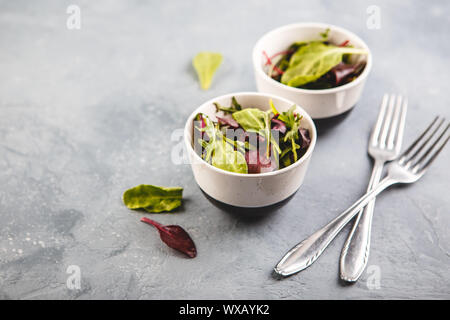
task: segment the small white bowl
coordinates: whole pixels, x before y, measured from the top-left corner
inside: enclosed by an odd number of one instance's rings
[[[365,82],[372,66],[372,57],[369,49],[365,42],[353,33],[345,29],[333,25],[318,23],[298,23],[281,27],[271,31],[266,34],[258,40],[253,50],[253,63],[256,82],[258,91],[278,95],[294,102],[302,106],[310,115],[313,119],[327,118],[341,114],[352,108],[358,101],[362,93]],[[329,27],[329,41],[334,44],[340,44],[349,39],[349,43],[357,48],[363,48],[370,52],[366,55],[354,55],[351,57],[357,61],[365,61],[366,65],[363,71],[354,81],[338,87],[318,90],[302,89],[288,86],[269,77],[263,70],[263,66],[266,61],[263,55],[263,50],[270,56],[278,52],[285,50],[293,43],[299,41],[320,40],[320,33],[324,32]]]
[[[231,103],[231,99],[234,95],[243,108],[253,107],[263,110],[269,110],[269,100],[273,99],[274,104],[280,112],[288,110],[295,103],[280,97],[262,93],[243,92],[224,95],[210,100],[199,107],[191,114],[187,120],[184,131],[185,144],[195,179],[200,188],[207,194],[218,201],[234,206],[251,208],[267,206],[280,202],[295,193],[302,184],[317,138],[316,128],[311,118],[305,110],[297,106],[297,112],[303,116],[301,125],[310,131],[311,143],[306,152],[297,162],[285,168],[271,172],[256,174],[243,174],[226,171],[215,167],[206,162],[194,151],[192,139],[193,135],[193,122],[195,115],[201,112],[214,119],[215,110],[214,102],[227,106]]]

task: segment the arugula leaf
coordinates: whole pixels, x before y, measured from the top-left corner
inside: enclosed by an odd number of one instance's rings
[[[149,212],[154,212],[156,213],[173,210],[181,205],[183,187],[162,187],[151,185],[144,185],[142,184],[126,191],[123,195],[123,201],[126,206],[131,209],[143,209]]]
[[[282,152],[280,157],[283,158],[288,152],[292,152],[294,158],[294,162],[298,160],[297,149],[300,149],[300,145],[295,142],[299,140],[299,135],[300,121],[302,117],[297,117],[294,111],[296,110],[296,106],[294,105],[287,111],[281,113],[278,117],[278,119],[284,122],[289,130],[286,133],[284,137],[284,142],[289,142],[290,145],[285,149]]]
[[[288,111],[284,112],[281,113],[278,117],[278,119],[284,122],[289,129],[291,129],[296,121],[295,111],[296,109],[296,105],[293,105]]]
[[[342,61],[344,55],[349,54],[367,54],[367,50],[348,47],[340,47],[323,43],[323,42],[314,41],[300,47],[298,51],[293,54],[289,62],[289,66],[283,74],[281,78],[281,83],[294,87],[301,86],[318,79]]]
[[[210,85],[211,85],[212,79],[216,71],[222,62],[223,58],[220,53],[208,52],[200,52],[194,57],[192,62],[195,69],[197,73],[200,83],[202,89],[205,90],[209,89]]]
[[[233,107],[237,110],[242,110],[242,106],[238,103],[235,97],[233,95],[232,100],[232,107]]]
[[[323,41],[327,41],[328,39],[329,34],[330,30],[330,28],[327,28],[325,31],[320,33],[320,35],[323,39]]]
[[[215,107],[216,105],[216,110],[217,112],[222,111],[225,113],[233,113],[242,110],[242,106],[238,103],[235,97],[232,97],[232,103],[230,107],[225,107],[216,102],[214,102]]]

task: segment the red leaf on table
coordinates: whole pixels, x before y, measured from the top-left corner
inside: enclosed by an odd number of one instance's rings
[[[175,225],[169,225],[165,226],[153,220],[144,217],[140,221],[149,224],[155,227],[159,232],[161,240],[165,243],[170,247],[183,253],[192,258],[196,257],[197,253],[195,245],[193,241],[189,235],[184,229],[179,226]]]

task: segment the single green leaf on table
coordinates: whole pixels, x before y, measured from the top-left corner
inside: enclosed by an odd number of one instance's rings
[[[223,59],[221,53],[207,52],[200,52],[194,57],[192,62],[195,69],[197,73],[200,83],[202,89],[207,90],[210,86],[214,75],[216,71],[220,65]]]
[[[172,211],[173,210],[181,205],[183,188],[179,187],[162,187],[151,185],[140,185],[126,191],[123,195],[123,201],[126,206],[131,209],[143,209],[149,212],[153,212],[155,213]]]
[[[315,41],[303,46],[291,57],[289,66],[283,74],[281,78],[281,83],[294,87],[301,86],[314,81],[318,79],[325,74],[342,61],[344,55],[349,54],[367,54],[367,50],[348,47],[340,47],[332,45],[328,45],[321,42]]]

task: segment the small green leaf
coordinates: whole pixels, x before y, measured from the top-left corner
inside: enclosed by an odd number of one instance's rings
[[[242,110],[242,108],[240,104],[236,101],[235,97],[232,97],[232,105],[229,107],[225,107],[216,102],[212,103],[215,105],[216,109],[217,112],[222,111],[225,113],[233,113]]]
[[[327,41],[328,39],[329,34],[330,30],[330,28],[327,28],[324,32],[320,33],[321,38],[322,36],[323,41]]]
[[[281,83],[294,87],[298,87],[314,81],[318,79],[325,74],[342,61],[344,55],[349,54],[367,54],[367,50],[348,47],[340,47],[332,45],[328,45],[321,42],[315,41],[301,47],[291,58],[287,69],[283,74],[281,78]]]
[[[181,205],[183,187],[162,187],[151,185],[140,185],[126,191],[123,195],[123,201],[126,206],[131,209],[143,209],[149,212],[167,212],[173,210]]]
[[[194,57],[192,62],[195,69],[197,73],[200,83],[202,89],[207,90],[210,86],[214,75],[216,71],[222,62],[223,59],[221,53],[207,52],[200,52]]]
[[[266,126],[266,121],[265,123],[266,118],[265,113],[259,109],[255,108],[247,108],[240,111],[233,113],[233,117],[245,131],[251,130],[255,130],[257,132],[261,130],[264,130]]]

